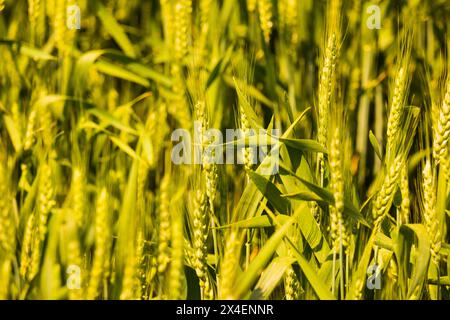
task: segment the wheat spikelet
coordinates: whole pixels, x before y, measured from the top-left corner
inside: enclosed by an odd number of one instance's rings
[[[208,161],[205,161],[203,167],[205,172],[206,184],[206,193],[209,203],[209,208],[212,214],[214,213],[214,203],[216,195],[217,190],[218,172],[217,165]],[[214,157],[214,155],[211,156]]]
[[[272,31],[273,25],[272,1],[270,0],[258,0],[258,8],[260,27],[261,29],[266,43],[269,43]]]
[[[404,166],[401,170],[400,181],[400,187],[402,198],[402,200],[399,212],[400,220],[400,224],[405,224],[409,223],[410,198],[409,193],[408,171],[408,167]]]
[[[450,82],[447,86],[447,88],[442,106],[442,107],[439,113],[439,117],[434,131],[435,133],[434,137],[433,150],[433,156],[437,163],[446,164],[446,157],[448,160],[448,156],[450,133]]]
[[[328,23],[326,33],[327,34],[325,51],[323,55],[323,60],[319,76],[318,103],[318,134],[317,138],[319,143],[326,147],[328,131],[328,117],[335,92],[338,55],[338,44],[340,40],[340,0],[332,0],[331,5],[327,11]],[[322,178],[323,176],[323,154],[319,153],[318,160]]]
[[[358,279],[357,278],[356,283],[353,293],[352,291],[352,296],[354,300],[362,300],[363,296],[364,281],[362,279]]]
[[[28,0],[28,11],[30,26],[32,30],[36,27],[36,21],[37,21],[40,10],[40,0]]]
[[[251,133],[251,130],[249,121],[242,103],[239,104],[240,125],[242,132],[242,137],[245,138],[249,137]],[[253,159],[254,155],[253,153],[253,149],[248,147],[244,147],[242,150],[243,162],[246,170],[249,171],[252,169]]]
[[[79,228],[81,228],[84,226],[85,218],[85,203],[86,199],[85,194],[85,179],[83,171],[79,168],[75,168],[73,172],[72,181],[73,199],[72,197],[73,205],[73,210],[75,218],[76,223]]]
[[[407,73],[404,67],[401,67],[398,71],[396,75],[394,88],[394,92],[391,104],[387,127],[387,147],[389,151],[395,143],[395,137],[399,131],[400,123],[402,114],[403,106],[405,99],[406,92],[407,86]]]
[[[41,137],[43,142],[45,146],[48,150],[51,150],[52,145],[53,141],[53,133],[52,129],[53,123],[52,124],[53,119],[52,114],[48,107],[43,104],[38,106],[38,115],[40,120],[39,122],[41,133]],[[45,92],[44,91],[41,93],[41,97],[44,96]]]
[[[32,110],[28,118],[27,126],[25,134],[24,145],[24,150],[30,150],[35,142],[35,131],[34,133],[36,123],[37,113],[35,110]]]
[[[41,169],[39,185],[39,194],[38,198],[39,208],[38,233],[40,239],[42,242],[45,238],[47,230],[47,222],[50,212],[56,203],[54,200],[54,186],[52,172],[50,165],[44,163]]]
[[[298,40],[298,34],[297,30],[298,26],[298,4],[296,0],[283,0],[278,2],[279,8],[280,22],[283,28],[288,36],[288,40],[292,44],[297,44]]]
[[[199,100],[195,105],[194,108],[196,119],[199,125],[197,127],[197,134],[199,138],[199,141],[195,141],[200,144],[202,154],[204,153],[205,143],[206,138],[205,133],[208,127],[208,120],[205,113],[206,108],[205,105],[204,101]]]
[[[120,300],[136,300],[141,297],[140,284],[139,274],[138,272],[143,249],[143,237],[142,232],[139,232],[137,238],[135,242],[135,249],[133,253],[128,255],[128,261],[125,267],[122,289],[120,296]]]
[[[439,221],[436,210],[436,190],[433,173],[430,160],[427,160],[425,166],[423,170],[423,197],[424,215],[425,225],[429,236],[431,240],[431,248],[432,260],[438,267],[440,258],[439,253],[441,246],[441,230]]]
[[[136,269],[137,265],[136,264],[135,258],[136,257],[132,256],[127,263],[125,268],[123,281],[122,288],[120,295],[120,300],[134,300],[136,299],[134,294],[137,292],[133,291],[136,289],[136,284],[138,284],[138,280],[136,277]]]
[[[105,187],[101,189],[97,199],[97,208],[95,216],[95,248],[92,267],[89,280],[86,296],[87,299],[92,300],[97,298],[99,294],[99,290],[101,286],[101,282],[105,279],[105,275],[108,271],[107,269],[109,257],[109,249],[111,241],[111,230],[108,200],[109,202],[109,197],[107,189]]]
[[[330,173],[331,175],[330,184],[333,194],[335,202],[334,207],[330,212],[331,233],[331,237],[333,241],[333,249],[337,251],[342,241],[344,248],[348,245],[343,217],[344,205],[344,183],[342,169],[343,171],[342,162],[342,157],[340,149],[341,143],[339,128],[336,128],[331,142],[330,151],[330,156],[329,160],[330,164]]]
[[[219,299],[232,299],[236,298],[233,291],[236,279],[240,256],[241,244],[238,237],[238,233],[236,230],[232,230],[226,239],[225,245],[224,254],[220,271],[219,294]]]
[[[0,166],[0,192],[1,196],[0,201],[0,253],[6,253],[6,257],[12,254],[14,249],[15,241],[15,227],[13,219],[11,212],[11,205],[12,201],[7,183],[7,174],[1,163]]]
[[[20,260],[20,274],[23,278],[27,277],[31,263],[31,256],[33,240],[33,236],[35,229],[35,214],[31,213],[27,220],[23,239],[22,244]]]
[[[208,213],[213,214],[213,209],[217,180],[217,170],[216,166],[213,162],[213,158],[214,154],[208,149],[208,136],[205,134],[208,127],[208,119],[206,115],[206,106],[204,101],[199,100],[194,107],[197,122],[200,124],[196,126],[199,141],[195,141],[201,145],[200,151],[201,151],[203,175],[205,180],[206,190],[204,191],[202,184],[198,186],[194,199],[193,220],[193,264],[198,277],[200,286],[202,299],[208,299],[212,298],[212,290],[207,271],[207,251],[206,242],[208,235]]]
[[[66,210],[67,227],[66,232],[68,236],[67,247],[67,266],[70,267],[75,266],[81,269],[82,267],[82,259],[81,254],[80,241],[78,235],[78,229],[76,224],[76,220],[75,216],[71,210]],[[83,272],[80,272],[80,288],[69,288],[69,300],[79,300],[83,299]]]
[[[7,259],[6,259],[1,262],[0,263],[0,300],[5,300],[10,298],[9,295],[10,278],[12,277],[12,270],[11,261]]]
[[[214,210],[214,202],[216,195],[217,184],[218,178],[218,171],[217,166],[215,162],[215,149],[212,141],[208,141],[208,137],[205,136],[202,140],[204,140],[200,143],[206,142],[206,145],[203,151],[202,165],[204,172],[206,183],[206,194],[209,204],[209,208],[212,214]],[[210,140],[214,139],[212,136]]]
[[[191,16],[192,10],[192,0],[177,0],[174,6],[174,27],[175,37],[174,42],[175,57],[179,60],[183,59],[187,54],[190,41]]]
[[[149,285],[151,281],[147,280],[147,276],[148,266],[151,264],[148,262],[148,258],[145,251],[145,246],[146,240],[142,231],[138,235],[138,242],[137,253],[138,259],[137,274],[139,282],[138,283],[138,288],[136,291],[136,297],[139,293],[138,299],[144,300],[148,299],[148,295],[147,290]]]
[[[68,244],[67,249],[68,247],[68,265],[79,266],[81,269],[82,262],[79,244],[78,240],[71,240]],[[81,279],[80,278],[81,286],[78,290],[74,288],[69,290],[69,299],[72,300],[82,300],[83,298],[83,294],[82,287],[83,283]],[[82,274],[79,276],[82,277]]]
[[[171,252],[171,260],[169,274],[169,295],[170,299],[181,299],[182,297],[181,286],[182,282],[183,270],[184,239],[183,226],[183,217],[178,210],[174,210],[172,217],[172,233],[171,241],[172,245]]]
[[[206,242],[208,235],[207,217],[208,207],[207,199],[200,188],[196,193],[194,204],[193,221],[193,265],[199,279],[199,283],[202,296],[202,299],[212,299],[212,290],[207,271],[207,247]]]
[[[284,283],[285,287],[285,296],[286,300],[297,300],[299,297],[299,293],[300,285],[294,270],[291,265],[286,272]]]
[[[29,281],[32,281],[38,274],[40,269],[41,259],[41,255],[43,250],[42,246],[42,242],[39,238],[39,237],[35,235],[32,239],[31,246],[31,258],[29,270],[27,277]],[[37,231],[38,233],[39,235],[39,231]]]
[[[0,0],[0,13],[4,10],[5,6],[5,0]]]
[[[169,206],[169,192],[170,176],[166,174],[161,181],[160,190],[159,217],[158,245],[158,254],[157,258],[158,268],[158,272],[162,273],[166,270],[168,265],[170,261],[169,244],[171,237],[171,220]]]
[[[30,280],[34,278],[39,272],[43,243],[46,237],[47,231],[47,226],[49,215],[55,205],[54,196],[54,189],[52,171],[50,166],[45,162],[41,167],[39,177],[39,186],[37,216],[33,232],[35,232],[32,237],[31,244],[31,258],[28,279]]]
[[[64,50],[65,45],[66,29],[66,0],[55,0],[54,15],[54,26],[55,38],[56,46],[61,54]]]
[[[13,275],[12,268],[12,263],[15,259],[16,229],[12,213],[12,207],[13,199],[12,199],[8,183],[9,178],[3,164],[0,164],[0,243],[0,300],[8,298],[9,293],[10,281]],[[1,156],[0,160],[3,160]]]
[[[336,36],[334,33],[329,36],[325,53],[323,66],[320,75],[319,89],[318,106],[318,133],[317,137],[318,141],[322,146],[326,147],[328,124],[328,118],[335,85],[335,78],[337,58]],[[319,153],[317,158],[320,177],[324,177],[324,165],[323,154]]]
[[[390,207],[391,202],[395,193],[397,185],[397,181],[400,174],[401,169],[403,162],[400,156],[398,156],[390,167],[388,172],[378,193],[375,198],[372,211],[373,218],[375,222],[375,226],[380,226],[382,219]]]
[[[182,72],[180,64],[173,64],[171,68],[171,72],[174,79],[172,89],[176,96],[170,101],[168,112],[174,116],[183,129],[188,129],[191,127],[191,116],[185,100],[185,90],[182,78]]]

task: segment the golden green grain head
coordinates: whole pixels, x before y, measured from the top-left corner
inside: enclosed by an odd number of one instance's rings
[[[224,257],[220,268],[219,295],[219,299],[232,299],[236,298],[234,290],[235,288],[237,277],[238,266],[240,262],[241,246],[241,241],[239,238],[239,234],[237,230],[231,230],[226,239],[224,253]]]
[[[20,260],[20,273],[21,277],[25,279],[27,276],[32,262],[31,261],[32,252],[33,236],[35,232],[35,214],[31,213],[27,220],[23,237],[22,244]]]
[[[171,237],[171,230],[170,199],[169,201],[170,193],[170,175],[165,175],[162,180],[160,187],[160,192],[159,207],[158,211],[159,217],[158,242],[158,254],[157,258],[158,266],[158,272],[162,273],[166,270],[168,265],[170,261],[170,250],[169,246]]]
[[[75,168],[73,172],[72,179],[72,185],[73,199],[72,197],[73,205],[73,210],[75,217],[76,222],[78,227],[80,228],[84,227],[85,219],[85,212],[86,196],[85,192],[86,184],[85,177],[82,168]]]
[[[342,142],[340,128],[337,127],[334,131],[331,141],[329,158],[330,168],[330,184],[334,198],[334,207],[330,210],[331,237],[333,241],[333,246],[336,250],[342,242],[345,248],[348,244],[343,216],[344,208],[344,183],[342,151],[341,150]]]
[[[272,1],[270,0],[258,0],[258,5],[257,3],[258,8],[260,27],[262,31],[264,39],[266,43],[269,43],[271,37],[273,25],[273,10]]]
[[[395,80],[394,91],[390,110],[389,115],[387,127],[387,141],[388,147],[392,146],[395,142],[395,137],[399,131],[401,117],[404,106],[405,97],[407,85],[407,71],[404,67],[400,67],[396,75]]]
[[[285,287],[285,296],[286,300],[297,300],[299,296],[300,285],[296,274],[292,266],[291,265],[286,272],[284,283]]]
[[[336,65],[337,61],[337,49],[336,36],[333,32],[329,37],[324,57],[323,65],[320,76],[318,100],[318,141],[324,146],[326,146],[327,133],[329,113],[335,88]]]
[[[111,222],[109,207],[110,198],[106,187],[103,187],[99,192],[97,197],[95,217],[95,246],[92,267],[90,272],[88,285],[86,293],[86,299],[92,300],[97,298],[99,296],[102,283],[108,274],[110,250],[112,237]]]
[[[180,210],[178,208],[174,208],[172,215],[171,234],[172,236],[171,240],[172,248],[171,246],[170,266],[168,284],[168,294],[169,298],[175,300],[182,299],[183,292],[184,254],[184,231],[183,233],[184,220]]]
[[[378,227],[382,219],[386,213],[389,209],[394,195],[397,187],[397,182],[400,175],[401,170],[403,163],[401,156],[398,156],[387,169],[388,169],[381,187],[375,198],[372,211],[374,221]]]
[[[55,41],[58,49],[60,53],[64,52],[65,44],[66,30],[67,32],[66,25],[66,0],[54,0],[55,4],[54,5],[54,15],[52,15],[53,21]]]
[[[408,171],[408,167],[406,164],[401,170],[400,183],[400,187],[402,198],[402,200],[399,212],[398,211],[400,224],[404,224],[409,223],[410,207],[410,195],[409,190]]]
[[[436,206],[436,194],[435,175],[433,172],[431,161],[427,160],[422,174],[423,176],[423,214],[427,231],[429,236],[431,240],[431,248],[432,260],[438,267],[440,258],[439,253],[441,246],[441,238],[442,236],[440,222],[437,215]]]
[[[448,157],[449,144],[450,136],[450,84],[448,82],[444,98],[442,103],[442,107],[439,111],[439,115],[437,123],[435,127],[434,133],[433,154],[434,157],[437,162],[445,164],[446,160],[445,158]]]
[[[10,194],[8,176],[3,164],[0,164],[0,194],[2,195],[0,199],[0,255],[3,251],[8,256],[12,254],[14,249],[15,243],[15,236],[16,228],[12,213],[12,206],[13,202]]]
[[[137,300],[141,298],[141,286],[139,276],[139,270],[142,257],[143,253],[143,237],[142,232],[138,232],[134,245],[135,251],[128,254],[127,262],[124,273],[122,284],[122,289],[120,295],[120,300]]]
[[[189,46],[191,41],[190,36],[192,8],[192,0],[176,0],[174,6],[174,33],[175,41],[174,45],[175,55],[178,60],[183,59],[187,55]]]

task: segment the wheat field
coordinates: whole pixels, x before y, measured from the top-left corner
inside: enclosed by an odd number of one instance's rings
[[[450,0],[0,0],[0,299],[145,300],[173,299],[372,300],[411,299],[450,300],[450,59]],[[184,156],[197,149],[198,161],[174,161],[175,150],[192,135],[198,137],[182,151]],[[239,134],[217,143],[213,135],[239,129]],[[221,162],[225,146],[237,153]],[[183,132],[183,140],[174,139],[175,132]]]

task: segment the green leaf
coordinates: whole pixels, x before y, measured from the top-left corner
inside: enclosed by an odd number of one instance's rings
[[[297,200],[308,201],[317,201],[315,202],[323,201],[321,197],[317,196],[315,193],[306,191],[301,191],[299,192],[287,194],[283,194],[282,197],[284,197]]]
[[[315,218],[313,213],[305,201],[316,199],[322,202],[322,199],[315,194],[307,190],[296,178],[289,174],[279,173],[284,187],[289,194],[285,194],[281,196],[289,198],[295,211],[299,210],[299,218],[297,222],[302,234],[313,251],[314,255],[321,264],[324,263],[330,251],[327,241],[322,232]],[[300,161],[300,164],[297,170],[298,174],[309,179],[312,179],[308,163],[303,156]],[[286,161],[290,156],[282,151],[282,156]]]
[[[99,61],[94,64],[98,71],[111,76],[125,80],[136,83],[145,87],[150,87],[150,82],[146,79],[120,66],[104,61]]]
[[[265,266],[270,260],[277,249],[284,236],[286,235],[294,221],[294,217],[291,217],[288,221],[283,224],[269,239],[264,245],[261,249],[258,254],[250,264],[245,272],[238,278],[236,292],[236,296],[239,300],[247,296],[249,291],[254,284],[257,279],[260,275]]]
[[[318,275],[316,270],[312,267],[306,258],[293,246],[291,242],[290,243],[293,249],[292,251],[303,273],[316,294],[322,300],[335,300],[335,298],[329,290],[327,286]]]
[[[15,122],[12,118],[12,117],[8,115],[4,115],[3,117],[6,127],[7,130],[13,146],[16,152],[17,153],[21,151],[22,147],[22,137],[18,127],[17,127]]]
[[[371,144],[374,149],[375,152],[380,160],[382,160],[382,156],[381,149],[379,143],[377,139],[371,130],[370,129],[369,135],[369,139]]]
[[[276,210],[282,214],[288,214],[290,210],[290,205],[289,201],[285,198],[281,196],[281,193],[277,187],[269,180],[253,171],[249,171],[248,174],[250,178],[254,183],[255,185],[274,207]]]
[[[234,48],[233,46],[230,46],[224,55],[217,63],[212,70],[208,78],[205,87],[206,91],[207,90],[215,80],[225,69],[229,62]]]
[[[305,179],[299,177],[294,173],[282,164],[280,164],[280,170],[288,173],[295,177],[300,181],[312,192],[319,197],[324,201],[331,205],[334,205],[334,199],[333,194],[329,191],[323,188],[305,180]],[[361,214],[358,210],[351,202],[346,199],[344,201],[344,215],[346,215],[358,222],[370,228],[370,225]]]
[[[250,299],[255,300],[263,299],[264,300],[268,299],[270,295],[283,278],[285,273],[295,260],[290,257],[275,257],[269,265],[263,272],[252,293]]]
[[[11,40],[0,40],[0,45],[6,45],[10,46],[12,50],[16,50],[22,55],[26,56],[35,60],[56,60],[58,59],[54,56],[45,51],[25,44],[19,41]]]
[[[377,233],[375,240],[376,245],[382,248],[392,251],[394,251],[395,247],[394,241],[392,239],[385,235],[381,233]]]
[[[143,64],[139,62],[135,59],[129,57],[118,51],[114,50],[107,50],[105,53],[105,57],[114,61],[120,62],[125,68],[139,76],[145,78],[152,80],[165,86],[172,86],[172,80],[169,76],[162,74]]]
[[[366,284],[366,276],[374,244],[375,244],[376,233],[372,230],[371,236],[365,245],[363,251],[362,255],[358,263],[357,270],[353,273],[349,288],[350,288],[346,297],[347,300],[351,300],[359,298],[355,295],[358,293],[362,293]]]
[[[114,17],[99,1],[95,1],[94,5],[97,15],[102,23],[104,28],[113,38],[124,52],[127,55],[134,58],[136,56],[134,48],[131,42],[120,24],[116,20]]]
[[[108,112],[102,109],[97,108],[93,108],[88,111],[91,115],[92,114],[104,122],[105,125],[110,125],[124,132],[138,136],[139,134],[136,130],[126,125],[112,115]]]
[[[128,155],[134,159],[141,161],[143,161],[129,145],[118,138],[113,136],[110,136],[111,141],[123,151],[128,154]]]
[[[241,228],[259,228],[272,227],[278,224],[283,224],[291,217],[287,215],[279,214],[275,216],[276,222],[270,216],[266,215],[259,216],[253,217],[248,219],[217,227],[217,229],[230,228],[234,227]]]
[[[398,235],[395,253],[397,260],[399,263],[399,282],[401,285],[402,297],[405,299],[419,299],[421,296],[422,290],[426,282],[430,257],[430,241],[425,226],[420,224],[405,224],[400,227]],[[417,251],[413,257],[413,267],[411,271],[409,267],[411,259],[411,250],[414,245]]]
[[[320,144],[317,141],[309,139],[295,139],[283,138],[279,138],[279,140],[289,147],[302,151],[318,152],[322,153],[327,154],[327,150]]]
[[[274,107],[274,103],[268,98],[261,93],[258,89],[251,85],[250,85],[239,79],[233,78],[235,77],[224,76],[224,79],[227,84],[234,87],[238,90],[238,88],[241,92],[245,92],[249,96],[273,109]]]

